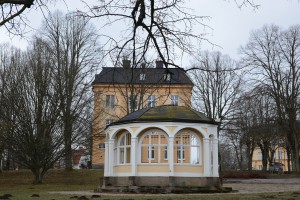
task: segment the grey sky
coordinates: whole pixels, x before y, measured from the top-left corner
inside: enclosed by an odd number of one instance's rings
[[[207,38],[209,41],[222,47],[222,48],[205,43],[200,46],[201,50],[211,50],[220,51],[224,54],[227,54],[234,59],[238,59],[239,57],[237,53],[240,46],[247,43],[251,30],[260,29],[265,24],[274,24],[286,29],[293,25],[300,24],[300,2],[297,0],[254,0],[256,3],[261,5],[258,10],[254,10],[250,6],[239,9],[233,0],[191,0],[186,2],[186,6],[194,9],[195,14],[202,16],[211,16],[210,20],[203,22],[212,28],[203,30],[203,27],[195,27],[195,30],[202,34],[204,30],[208,33]],[[0,43],[5,42],[11,42],[16,46],[25,49],[27,44],[28,38],[30,38],[30,33],[26,34],[27,39],[21,39],[16,36],[8,36],[4,28],[0,28]],[[54,5],[50,5],[50,10],[51,8],[71,11],[77,8],[82,9],[83,7],[80,1],[70,0],[65,0],[68,6],[68,10],[64,3],[59,1]],[[28,17],[32,28],[38,28],[43,18],[40,9],[36,10],[30,10],[28,13]],[[192,58],[187,57],[183,59],[184,65],[189,65],[185,62],[189,62]],[[93,22],[97,27],[97,20]]]

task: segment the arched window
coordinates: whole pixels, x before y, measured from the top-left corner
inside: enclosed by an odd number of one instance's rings
[[[131,134],[129,132],[125,132],[127,133],[122,134],[119,139],[118,141],[117,150],[117,154],[118,160],[117,164],[129,164],[131,161]]]
[[[174,142],[174,163],[176,163],[195,164],[193,165],[201,164],[201,143],[199,138],[196,133],[192,132],[194,131],[185,130],[176,134],[176,136]]]
[[[152,129],[145,132],[145,133],[141,138],[141,143],[140,141],[141,147],[141,163],[168,163],[168,139],[166,134],[162,131],[158,129]]]

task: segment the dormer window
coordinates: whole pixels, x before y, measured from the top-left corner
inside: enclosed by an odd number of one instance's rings
[[[147,74],[141,73],[140,75],[140,79],[141,81],[145,80],[145,75]]]
[[[169,73],[165,73],[164,76],[164,81],[170,81],[171,79],[171,74]]]

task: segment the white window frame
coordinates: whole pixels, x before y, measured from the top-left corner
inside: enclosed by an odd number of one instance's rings
[[[155,146],[151,145],[153,146],[149,146],[148,149],[148,160],[155,160]]]
[[[178,98],[179,100],[178,95],[171,95],[170,99],[171,97],[171,105],[179,106],[178,105],[179,101]]]
[[[202,144],[200,139],[196,133],[192,131],[186,130],[185,130],[178,132],[175,136],[175,141],[178,136],[180,137],[179,143],[174,143],[174,150],[177,150],[177,159],[179,161],[173,164],[181,164],[198,165],[202,165],[202,154],[201,150]],[[191,163],[193,161],[192,158],[192,150],[193,148],[197,148],[197,153],[196,157],[197,157],[199,162],[197,163]],[[191,140],[188,145],[183,143],[183,139],[182,135],[186,134],[184,135],[190,135],[190,137],[189,137]],[[187,156],[191,157],[190,158],[190,163],[185,163],[183,162],[185,161]],[[190,155],[188,155],[186,153],[186,148],[189,147],[190,151]],[[194,139],[197,141],[192,141],[192,139]]]
[[[106,95],[106,108],[109,109],[113,109],[115,106],[115,95]]]
[[[257,153],[257,158],[258,160],[262,160],[262,153],[263,152],[259,151]]]
[[[164,81],[170,81],[171,79],[171,74],[169,73],[165,73],[164,76]]]
[[[156,99],[155,95],[149,95],[148,98],[148,107],[156,107]]]
[[[126,132],[122,134],[118,140],[117,147],[117,164],[119,165],[123,165],[130,164],[131,162],[131,154],[130,157],[130,162],[126,162],[127,154],[128,154],[127,149],[130,148],[129,155],[131,152],[131,134],[128,132]],[[121,153],[122,149],[124,153],[123,154],[123,162],[121,162]],[[124,137],[124,145],[121,145],[121,142]],[[127,144],[127,141],[130,141],[130,144]],[[129,136],[129,140],[128,138]]]
[[[162,156],[165,158],[165,156],[166,155],[161,155],[161,151],[162,147],[164,150],[164,154],[165,154],[165,147],[168,147],[168,135],[161,130],[157,129],[153,129],[148,131],[141,137],[140,142],[140,158],[139,162],[140,164],[144,164],[153,163],[152,160],[155,160],[156,151],[158,151],[157,156],[157,162],[154,163],[157,164],[164,163],[160,161]],[[147,153],[148,163],[142,163],[142,148],[148,147],[147,148]],[[151,141],[151,136],[154,135],[159,135],[158,140],[158,144],[152,144]],[[143,141],[147,135],[149,136],[149,140],[148,144],[143,144]],[[166,144],[161,144],[161,137],[164,136],[166,140]],[[168,160],[169,159],[164,159],[164,160]],[[151,154],[151,158],[150,156]],[[167,153],[168,155],[168,152]]]
[[[145,80],[146,74],[142,73],[140,75],[140,79],[141,81]]]
[[[128,105],[129,111],[134,111],[138,110],[138,96],[136,95],[131,95],[129,96]],[[133,106],[132,101],[133,99],[134,101],[134,106],[135,106],[133,110],[132,108],[132,104]]]
[[[181,161],[181,160],[184,161],[185,159],[185,154],[186,150],[185,152],[185,146],[181,146],[177,148],[177,159]]]
[[[107,126],[111,124],[114,120],[112,119],[106,119],[106,121],[105,121]]]
[[[167,144],[164,148],[164,160],[168,160],[168,147]]]

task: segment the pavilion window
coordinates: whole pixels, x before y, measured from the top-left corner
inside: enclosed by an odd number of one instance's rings
[[[118,151],[118,164],[129,164],[131,161],[131,157],[130,159],[131,153],[131,134],[127,132],[121,136],[119,140]]]
[[[140,162],[143,163],[167,163],[167,154],[168,154],[167,150],[168,140],[166,134],[162,131],[157,129],[153,129],[146,132],[141,138],[141,158]]]
[[[182,131],[178,133],[177,132],[174,142],[174,163],[191,164],[198,165],[196,164],[201,164],[201,158],[200,160],[201,154],[200,150],[201,144],[200,140],[199,138],[196,133],[195,133],[191,131]]]

